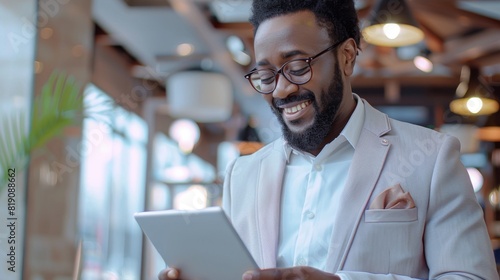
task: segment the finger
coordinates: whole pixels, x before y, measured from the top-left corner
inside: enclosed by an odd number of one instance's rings
[[[244,280],[305,280],[309,279],[326,280],[336,280],[340,279],[336,275],[328,273],[309,267],[293,267],[289,268],[278,268],[268,269],[253,271],[249,271],[244,274],[242,278]]]
[[[179,271],[176,269],[172,268],[168,268],[161,271],[160,272],[158,276],[158,279],[161,280],[177,280],[179,276]]]
[[[271,269],[267,269],[255,271],[248,271],[243,275],[242,279],[245,280],[294,280],[305,279],[300,277],[294,270],[298,270],[295,268],[273,268]]]

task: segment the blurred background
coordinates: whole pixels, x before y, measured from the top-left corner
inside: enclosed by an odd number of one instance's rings
[[[14,169],[12,187],[0,189],[0,226],[15,220],[15,230],[3,225],[0,231],[0,255],[2,279],[153,279],[165,265],[155,250],[143,236],[132,215],[138,211],[172,209],[197,209],[220,204],[225,165],[236,157],[251,153],[280,136],[280,126],[259,94],[254,91],[242,76],[253,68],[253,30],[248,20],[252,0],[26,0],[18,1],[0,0],[0,120],[0,164],[3,172]],[[485,218],[494,248],[500,247],[500,144],[500,2],[495,0],[355,0],[364,36],[352,79],[353,91],[393,118],[441,131],[458,137],[462,145],[462,161],[467,167]],[[28,132],[42,144],[29,150],[24,161],[8,155],[13,147],[21,147],[21,133]],[[66,103],[61,96],[70,96],[76,92],[84,114],[57,113]]]

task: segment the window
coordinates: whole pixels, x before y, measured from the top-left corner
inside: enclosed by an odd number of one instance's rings
[[[147,125],[140,117],[115,105],[112,99],[95,86],[91,85],[85,89],[85,103],[90,109],[85,112],[89,116],[84,120],[82,141],[81,182],[79,208],[79,229],[82,240],[82,258],[81,279],[141,279],[142,239],[142,232],[133,217],[133,213],[143,211],[145,196]]]

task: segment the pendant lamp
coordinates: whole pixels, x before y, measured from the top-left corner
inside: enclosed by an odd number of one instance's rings
[[[232,84],[230,80],[225,74],[201,71],[185,71],[176,73],[170,76],[167,81],[167,100],[169,108],[169,114],[176,118],[185,118],[193,120],[200,123],[213,123],[226,121],[230,118],[233,106]]]
[[[491,87],[488,86],[480,75],[480,69],[473,67],[463,66],[461,71],[460,84],[457,86],[455,99],[450,104],[450,110],[457,114],[467,116],[472,116],[489,115],[498,111],[499,109],[499,104],[493,95],[493,91]]]
[[[368,25],[362,29],[364,40],[369,43],[375,45],[393,47],[400,47],[415,44],[423,40],[424,36],[423,32],[418,26],[416,21],[412,15],[410,9],[405,0],[379,0],[369,18]]]
[[[426,49],[424,49],[416,56],[415,56],[413,60],[414,64],[417,68],[423,72],[428,73],[432,72],[433,68],[433,64],[431,60],[430,59],[430,50]]]

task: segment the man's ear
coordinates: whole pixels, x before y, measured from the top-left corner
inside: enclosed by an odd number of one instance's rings
[[[358,51],[357,45],[354,39],[350,38],[349,38],[341,45],[340,58],[340,63],[343,64],[343,74],[347,76],[351,76],[353,74],[356,58]]]

